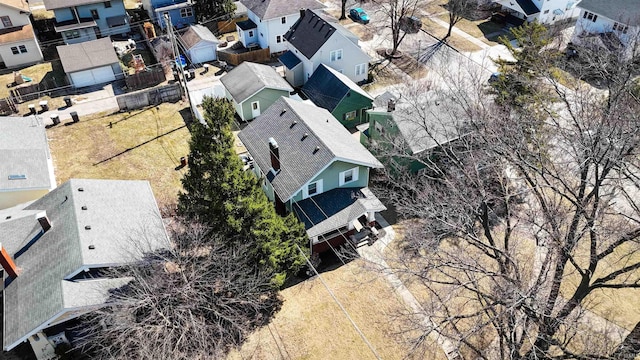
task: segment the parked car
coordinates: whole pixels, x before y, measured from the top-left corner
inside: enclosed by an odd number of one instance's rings
[[[363,9],[359,8],[354,8],[350,10],[350,16],[354,21],[359,22],[363,24],[368,24],[370,20],[368,15]]]

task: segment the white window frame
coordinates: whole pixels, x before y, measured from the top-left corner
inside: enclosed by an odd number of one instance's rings
[[[321,194],[323,191],[323,179],[320,179],[314,182],[311,182],[307,184],[303,187],[303,199],[305,199],[315,195]],[[309,188],[315,184],[316,192],[311,194],[309,192]]]
[[[276,37],[276,41],[277,43],[281,43],[282,41],[282,37],[281,35],[277,35]]]
[[[366,63],[361,63],[363,64],[357,64],[355,67],[355,74],[356,76],[361,75],[366,73]]]
[[[12,54],[14,55],[18,55],[20,53],[17,46],[13,46],[15,47],[11,47]]]
[[[11,18],[8,16],[0,16],[0,20],[2,21],[3,27],[8,28],[13,26],[12,23]]]
[[[593,22],[596,22],[598,15],[590,12],[589,11],[585,11],[583,18],[584,18]]]
[[[180,10],[180,14],[181,18],[193,17],[193,11],[192,7],[186,7],[181,9]]]
[[[376,121],[374,121],[374,129],[380,134],[384,134],[385,132],[385,130],[383,126],[380,122]]]
[[[281,22],[282,24],[286,24],[286,17],[281,17]]]
[[[26,53],[28,52],[26,46],[27,45],[20,45],[18,46],[20,53]]]
[[[548,9],[544,11],[543,14],[545,14],[545,15],[549,13],[550,10]]]
[[[249,30],[248,33],[248,37],[250,38],[254,37],[254,32],[253,30]]]
[[[628,30],[628,26],[627,25],[616,22],[615,21],[612,29],[615,31],[622,32],[623,34],[627,34]]]
[[[357,117],[357,110],[353,110],[353,111],[346,112],[344,115],[344,120],[347,121],[351,121],[356,119]]]
[[[339,186],[341,186],[358,181],[359,175],[359,167],[356,167],[340,172],[339,177]],[[347,175],[351,175],[351,180],[347,180]]]
[[[332,62],[340,60],[343,58],[343,50],[341,49],[337,49],[339,50],[334,50],[330,52],[330,61]]]
[[[65,34],[66,38],[69,39],[75,39],[80,38],[81,35],[79,30],[73,30],[71,31],[67,31]]]

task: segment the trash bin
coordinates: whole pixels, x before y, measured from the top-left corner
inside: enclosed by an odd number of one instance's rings
[[[57,125],[60,124],[60,119],[58,114],[52,114],[51,113],[50,118],[52,121],[53,125]]]
[[[79,121],[79,117],[77,113],[77,112],[73,111],[75,112],[70,112],[70,115],[74,123],[80,122]]]
[[[43,112],[45,112],[49,110],[48,105],[48,101],[44,100],[42,101],[40,101],[39,104]]]
[[[70,97],[69,96],[65,96],[63,99],[65,103],[66,107],[71,107],[72,105],[72,101]]]
[[[29,111],[29,112],[31,115],[35,115],[36,113],[36,105],[34,104],[30,104],[28,105]]]

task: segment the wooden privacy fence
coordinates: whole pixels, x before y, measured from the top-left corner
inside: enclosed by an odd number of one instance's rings
[[[164,70],[162,67],[156,67],[148,70],[131,75],[127,75],[125,79],[126,85],[128,89],[136,90],[153,86],[154,86],[166,80]]]
[[[270,52],[269,48],[264,48],[266,49],[262,49],[241,53],[231,53],[223,51],[218,51],[217,55],[219,61],[224,61],[235,66],[240,64],[245,61],[255,62],[260,63],[264,63],[270,61]]]
[[[232,32],[236,31],[236,23],[242,21],[246,20],[249,18],[246,16],[242,16],[242,17],[231,19],[226,20],[217,22],[217,27],[219,35],[220,34]]]

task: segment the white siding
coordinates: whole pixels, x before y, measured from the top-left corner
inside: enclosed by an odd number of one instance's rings
[[[36,63],[43,60],[43,56],[37,42],[33,39],[30,40],[20,41],[12,43],[0,45],[0,58],[8,68],[24,65]],[[27,49],[26,53],[13,54],[12,47],[18,47],[22,45]]]
[[[105,66],[97,68],[83,71],[76,72],[69,74],[72,84],[77,88],[110,82],[115,80],[115,75],[111,66]]]

